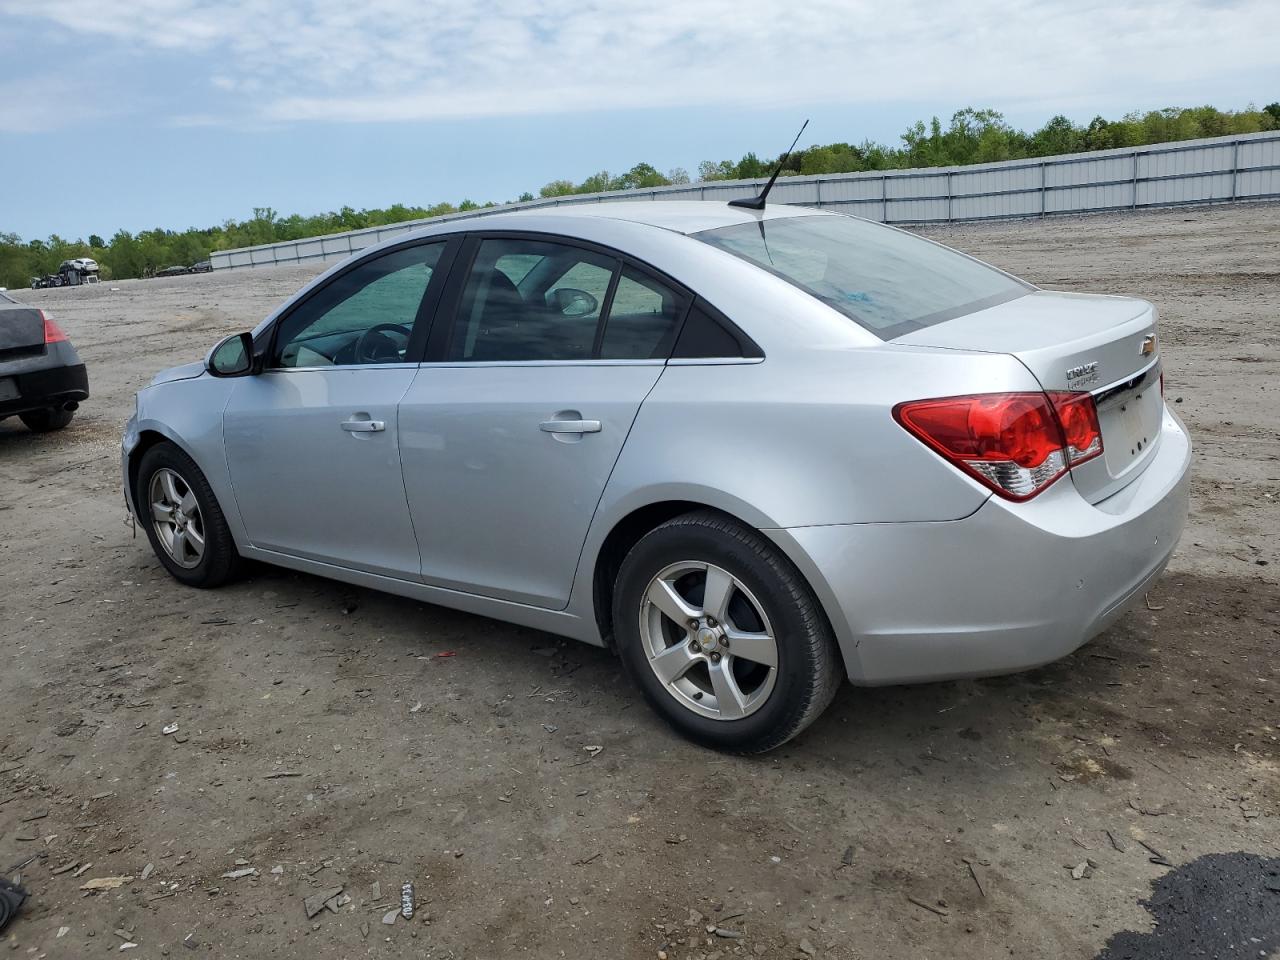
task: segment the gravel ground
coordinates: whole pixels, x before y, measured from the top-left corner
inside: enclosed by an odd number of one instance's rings
[[[1191,524],[1164,579],[1120,624],[1063,662],[1012,678],[842,692],[828,714],[796,742],[760,759],[719,757],[678,740],[649,713],[607,653],[516,627],[279,570],[257,567],[250,579],[212,593],[181,588],[123,524],[117,441],[136,391],[157,369],[199,357],[218,336],[248,328],[315,270],[278,268],[30,293],[67,328],[89,366],[94,395],[65,432],[35,437],[13,419],[0,424],[0,641],[9,657],[0,673],[0,870],[14,863],[33,896],[3,935],[16,956],[80,957],[129,950],[132,956],[301,957],[669,957],[1092,958],[1120,933],[1150,934],[1153,881],[1207,854],[1275,855],[1280,847],[1277,682],[1280,461],[1280,207],[1260,205],[957,227],[929,233],[1048,287],[1140,295],[1160,304],[1168,394],[1196,440]],[[407,879],[417,884],[414,920],[383,924]],[[308,919],[303,899],[339,889],[351,900]],[[131,877],[115,890],[83,891],[87,880]],[[1258,957],[1258,943],[1238,943],[1220,955]],[[1222,900],[1196,919],[1212,927]]]

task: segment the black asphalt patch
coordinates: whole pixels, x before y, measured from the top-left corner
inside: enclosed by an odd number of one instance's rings
[[[1181,960],[1185,958],[1265,958],[1280,948],[1280,860],[1242,853],[1206,855],[1171,871],[1153,883],[1152,897],[1142,902],[1157,925],[1149,934],[1127,931],[1114,934],[1095,960]]]

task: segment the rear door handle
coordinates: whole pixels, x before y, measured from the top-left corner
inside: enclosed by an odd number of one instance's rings
[[[552,419],[540,423],[540,429],[544,432],[556,434],[580,434],[601,432],[602,428],[601,422],[597,420],[562,420]]]
[[[368,420],[352,419],[341,422],[341,426],[343,430],[354,433],[364,433],[381,432],[385,430],[385,422],[380,420]]]

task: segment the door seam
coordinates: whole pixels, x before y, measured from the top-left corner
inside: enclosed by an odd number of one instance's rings
[[[612,477],[625,451],[625,447],[644,404],[656,388],[667,371],[667,365],[664,364],[661,371],[638,405],[624,437],[617,456],[611,467],[595,504],[582,542],[579,548],[579,555],[575,564],[574,573],[570,583],[570,591],[564,606],[557,610],[566,612],[573,603],[575,586],[581,573],[581,565],[586,543],[590,538],[596,517]]]
[[[405,505],[411,531],[419,556],[419,562],[417,574],[417,582],[424,583],[423,562],[421,542],[417,534],[413,516],[413,510],[408,495],[402,451],[400,412],[404,398],[411,390],[422,370],[421,362],[401,396],[395,403],[395,432],[397,461],[400,471]]]

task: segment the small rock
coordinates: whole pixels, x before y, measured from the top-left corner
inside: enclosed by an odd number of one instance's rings
[[[92,879],[81,885],[80,889],[89,891],[117,889],[133,880],[132,876],[116,876],[114,877],[102,877]]]
[[[798,944],[800,951],[809,956],[815,956],[817,951],[811,943],[806,939],[802,938]]]
[[[162,735],[170,735],[175,733],[179,730],[179,726],[177,722],[175,722],[162,727]]]
[[[327,902],[336,898],[343,892],[341,887],[324,890],[304,899],[304,908],[307,919],[312,919],[324,909]]]

